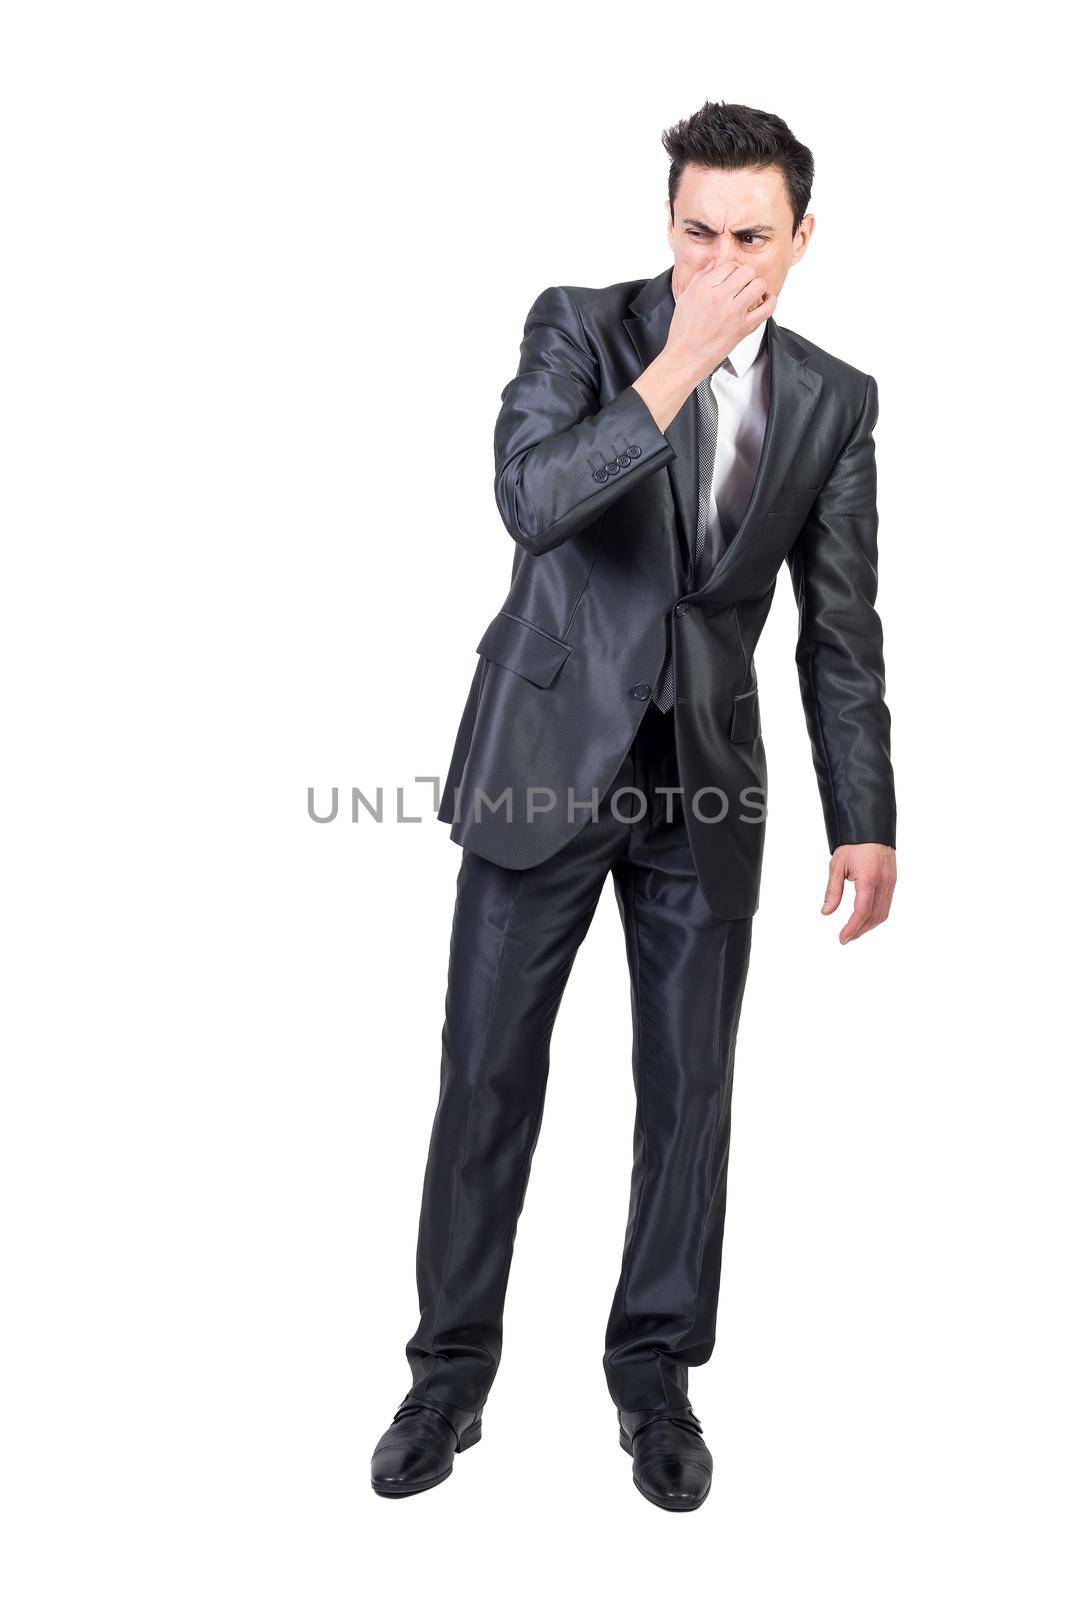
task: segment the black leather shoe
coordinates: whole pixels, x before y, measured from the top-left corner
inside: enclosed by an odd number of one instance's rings
[[[711,1455],[701,1436],[701,1425],[691,1409],[680,1410],[619,1412],[621,1446],[633,1457],[633,1480],[640,1493],[654,1505],[669,1511],[691,1511],[701,1506],[709,1493],[713,1466]]]
[[[423,1402],[413,1400],[404,1402],[395,1414],[393,1423],[379,1441],[372,1456],[372,1486],[377,1494],[388,1497],[403,1497],[427,1490],[444,1481],[452,1472],[454,1455],[477,1443],[481,1437],[481,1414],[448,1407],[448,1414]]]

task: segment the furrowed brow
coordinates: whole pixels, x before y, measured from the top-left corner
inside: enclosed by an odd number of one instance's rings
[[[772,225],[764,223],[758,223],[731,230],[735,237],[751,233],[773,234],[777,231]],[[683,225],[693,227],[708,235],[714,235],[716,231],[707,224],[699,219],[691,218],[683,218]]]

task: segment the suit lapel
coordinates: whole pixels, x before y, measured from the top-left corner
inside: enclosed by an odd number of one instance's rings
[[[770,316],[766,335],[770,367],[769,407],[763,443],[751,494],[741,521],[730,543],[697,594],[707,596],[719,588],[724,578],[758,539],[765,524],[765,517],[814,414],[822,386],[822,375],[809,369],[803,357],[799,359],[788,346],[789,337]]]
[[[714,592],[759,535],[764,514],[779,487],[815,411],[823,378],[807,366],[805,359],[794,354],[789,337],[770,316],[766,336],[770,364],[769,409],[761,453],[749,502],[733,539],[697,594],[704,596]],[[696,398],[692,393],[664,433],[677,454],[667,468],[675,501],[684,568],[692,582],[692,553],[694,549],[698,503]],[[674,309],[670,269],[647,281],[629,308],[634,314],[624,320],[643,370],[664,348]]]
[[[667,470],[676,507],[676,524],[683,567],[688,581],[692,580],[692,555],[694,551],[698,501],[697,419],[695,397],[692,393],[664,432],[675,452],[675,458],[668,463]],[[634,315],[623,320],[643,369],[664,349],[675,303],[671,288],[671,268],[646,283],[630,307]]]
[[[696,529],[699,501],[697,403],[696,394],[692,392],[664,433],[676,452],[675,458],[667,467],[678,512],[678,524],[683,559],[688,583],[693,581],[693,557],[696,546]]]

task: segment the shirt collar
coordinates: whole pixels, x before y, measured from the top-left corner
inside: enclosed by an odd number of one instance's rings
[[[744,375],[754,363],[761,351],[766,329],[766,320],[742,338],[731,351],[727,359],[738,376]]]

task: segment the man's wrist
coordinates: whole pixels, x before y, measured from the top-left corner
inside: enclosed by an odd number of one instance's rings
[[[662,431],[670,424],[700,380],[700,376],[685,359],[665,349],[646,368],[632,385],[645,403]]]

